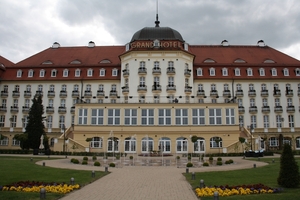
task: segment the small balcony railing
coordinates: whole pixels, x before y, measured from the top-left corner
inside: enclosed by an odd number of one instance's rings
[[[278,97],[282,96],[281,95],[281,91],[279,90],[274,90],[273,92],[273,96]]]
[[[0,111],[3,112],[7,112],[7,107],[5,106],[0,106]]]
[[[282,106],[275,106],[274,109],[275,112],[283,112],[283,110]]]
[[[46,96],[51,97],[55,97],[55,92],[53,91],[48,91],[48,95]]]
[[[24,113],[28,113],[30,109],[30,107],[23,106],[22,109],[23,114]]]
[[[54,107],[50,106],[49,106],[47,107],[46,108],[46,113],[50,114],[48,113],[54,113]]]
[[[137,91],[142,92],[146,92],[147,90],[147,86],[145,85],[138,85],[137,87]]]
[[[129,87],[128,86],[124,86],[123,88],[122,86],[122,93],[129,93]]]
[[[152,73],[152,74],[157,75],[161,74],[161,68],[153,68]]]
[[[262,108],[262,112],[266,113],[270,112],[270,107],[268,106],[263,106]]]
[[[252,113],[256,113],[257,111],[257,106],[250,106],[249,108],[249,112]]]
[[[73,91],[72,92],[72,97],[79,97],[79,91],[75,90]]]
[[[19,107],[11,106],[11,107],[10,111],[13,112],[19,112]]]
[[[245,111],[245,110],[244,106],[239,106],[238,109],[239,114],[240,113],[244,113]]]
[[[249,90],[248,92],[248,96],[251,97],[255,97],[256,95],[256,90]]]
[[[138,68],[138,73],[139,75],[143,75],[147,74],[147,69],[145,68],[140,68],[142,67]]]
[[[269,95],[268,90],[262,90],[261,92],[261,96],[264,97],[268,97]]]
[[[174,75],[175,73],[175,68],[173,67],[168,67],[167,70],[167,75]]]
[[[129,70],[128,69],[124,69],[123,71],[122,69],[123,75],[124,77],[128,77],[129,75]]]
[[[184,71],[184,75],[188,77],[191,76],[191,70],[189,69],[185,69]]]
[[[101,97],[99,98],[104,97],[105,97],[105,92],[102,90],[98,90],[97,93],[97,97]]]
[[[70,113],[73,114],[75,113],[75,106],[72,106],[70,109]]]
[[[205,91],[203,90],[198,90],[197,92],[197,96],[200,97],[205,97]]]
[[[38,96],[43,96],[43,91],[39,90],[37,90],[35,95]]]
[[[67,97],[67,91],[62,90],[61,92],[60,90],[60,97],[62,98]]]
[[[1,91],[1,97],[8,97],[8,91]]]
[[[210,96],[215,97],[219,96],[218,95],[218,91],[216,90],[211,90],[210,92]]]
[[[65,106],[60,106],[58,109],[58,113],[66,113],[67,110]]]
[[[176,86],[174,85],[167,85],[167,86],[166,90],[170,92],[171,91],[176,91]]]
[[[20,97],[20,91],[13,91],[12,96],[15,97]]]
[[[286,96],[288,97],[292,97],[293,95],[293,90],[286,90]]]
[[[237,90],[236,92],[236,96],[239,97],[243,97],[244,96],[243,91],[244,90]]]
[[[295,112],[295,106],[294,106],[290,105],[292,106],[287,106],[287,112],[291,112],[289,113]]]
[[[162,88],[161,85],[158,85],[156,84],[152,86],[152,91],[155,92],[161,92]]]
[[[192,87],[190,86],[186,86],[185,89],[185,93],[191,93],[192,91]]]
[[[92,91],[86,90],[84,93],[84,97],[92,97]]]
[[[24,97],[31,97],[32,96],[32,92],[30,91],[26,91],[25,89],[24,93]]]
[[[224,90],[223,93],[223,97],[231,98],[229,97],[231,97],[231,93],[230,90]]]
[[[117,91],[113,90],[111,90],[110,93],[110,97],[117,97],[118,95],[117,96]]]

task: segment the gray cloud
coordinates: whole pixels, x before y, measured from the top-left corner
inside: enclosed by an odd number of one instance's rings
[[[0,8],[3,17],[0,18],[0,54],[13,62],[17,62],[49,47],[53,42],[58,41],[63,46],[70,46],[87,45],[88,41],[93,40],[99,45],[127,44],[135,32],[145,27],[154,26],[156,11],[156,0],[128,0],[124,1],[114,0],[107,1],[103,0],[91,0],[87,1],[77,0],[51,0],[35,1],[25,0],[21,1],[13,0],[2,0]],[[209,1],[205,0],[159,0],[159,14],[160,26],[167,26],[175,29],[180,32],[185,40],[191,44],[220,44],[222,40],[227,39],[229,43],[238,45],[249,44],[254,45],[258,40],[263,39],[267,45],[281,50],[285,50],[300,60],[300,22],[300,1],[294,0],[283,1],[279,0],[232,0],[228,1],[220,0]]]

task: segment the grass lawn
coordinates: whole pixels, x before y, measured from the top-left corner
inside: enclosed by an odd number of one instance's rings
[[[191,180],[191,173],[185,175],[188,182],[195,188],[200,185],[200,180],[203,179],[206,186],[223,185],[227,185],[231,186],[236,185],[250,184],[254,184],[261,183],[267,186],[275,188],[281,187],[277,185],[277,177],[279,176],[280,162],[280,158],[274,158],[276,162],[272,163],[272,158],[260,158],[260,162],[267,162],[270,164],[263,167],[247,169],[231,171],[217,172],[201,172],[195,173],[196,180]],[[293,189],[283,188],[283,192],[275,194],[255,194],[242,196],[242,195],[226,197],[220,197],[220,199],[229,200],[237,199],[242,200],[293,200],[300,199],[300,187]],[[213,199],[213,197],[202,197],[201,200],[208,200]],[[298,162],[298,166],[300,166],[300,158],[297,156],[296,161]]]
[[[0,157],[0,186],[20,181],[34,181],[55,182],[60,183],[64,182],[68,184],[70,183],[70,179],[72,176],[75,180],[75,183],[82,185],[88,184],[106,175],[108,173],[97,171],[95,172],[95,176],[96,177],[92,178],[91,171],[73,170],[67,169],[62,169],[52,168],[45,166],[36,165],[35,162],[41,160],[45,160],[46,158],[33,157],[33,162],[31,162],[29,157]],[[6,199],[15,200],[19,199],[26,200],[40,200],[40,193],[30,193],[10,191],[0,191],[0,199]],[[63,196],[63,194],[46,193],[46,199],[48,200],[57,199]]]

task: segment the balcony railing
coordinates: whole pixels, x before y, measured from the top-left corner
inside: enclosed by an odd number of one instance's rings
[[[75,90],[73,91],[72,92],[72,97],[79,97],[79,91]]]
[[[146,92],[147,90],[147,86],[145,85],[138,85],[137,87],[137,91],[142,92]]]
[[[123,88],[122,86],[122,93],[129,93],[129,87],[128,86],[124,86]]]
[[[67,91],[61,90],[60,93],[60,97],[62,98],[67,97]]]
[[[48,106],[47,108],[46,106],[46,113],[54,113],[54,107],[52,107]]]
[[[20,97],[20,91],[13,91],[13,92],[12,96],[15,97]]]
[[[19,112],[19,107],[11,106],[11,107],[10,111],[13,112]]]
[[[153,68],[152,73],[152,74],[156,75],[161,74],[161,68]]]
[[[48,91],[48,95],[46,96],[51,97],[55,97],[55,92],[53,91]]]
[[[166,90],[170,92],[171,91],[176,91],[176,86],[174,85],[167,85],[167,86]]]
[[[243,97],[244,96],[243,91],[244,90],[237,90],[236,92],[236,96],[239,97]]]
[[[145,68],[140,68],[142,67],[138,68],[138,73],[139,75],[143,75],[147,74],[147,69]]]
[[[295,112],[295,106],[287,106],[287,112]]]
[[[292,97],[293,95],[293,90],[286,90],[286,96],[288,97]]]
[[[283,110],[282,106],[275,106],[274,109],[275,112],[283,112]]]
[[[102,90],[98,90],[97,93],[97,97],[105,97],[105,92]]]
[[[218,91],[216,90],[211,90],[210,92],[210,96],[217,97],[218,95]]]
[[[31,97],[32,93],[31,91],[26,91],[25,89],[24,93],[24,97]]]
[[[298,95],[299,97],[300,95],[300,90],[297,91]]]
[[[155,92],[161,92],[162,88],[161,85],[158,85],[156,84],[152,86],[152,91]]]
[[[184,75],[189,77],[190,75],[191,77],[191,70],[189,69],[185,69],[184,71]]]
[[[75,113],[75,106],[72,106],[70,109],[70,113],[73,114]]]
[[[192,91],[192,87],[190,86],[186,86],[185,89],[185,93],[191,93]]]
[[[281,91],[279,90],[274,90],[273,92],[273,96],[279,97],[280,95],[281,97]]]
[[[248,96],[251,97],[255,97],[256,95],[256,90],[249,90],[248,92]]]
[[[117,91],[113,90],[111,90],[110,93],[110,97],[117,97]]]
[[[92,91],[86,90],[84,93],[84,97],[92,97]]]
[[[1,91],[1,97],[8,97],[8,91]]]
[[[239,113],[244,113],[245,111],[245,110],[244,106],[239,106],[238,109]]]
[[[261,90],[261,96],[264,97],[268,97],[269,95],[268,90]]]
[[[43,96],[43,91],[39,90],[37,90],[35,95],[38,96]]]
[[[203,90],[198,90],[197,92],[197,96],[200,97],[205,97],[205,91]]]
[[[230,90],[224,90],[223,93],[223,97],[227,97],[230,98],[231,97],[231,93]]]
[[[7,112],[7,107],[5,106],[0,106],[0,111],[3,112]]]
[[[124,69],[123,71],[122,69],[123,75],[124,77],[128,77],[129,75],[129,70],[128,69]]]
[[[23,106],[22,109],[23,114],[24,113],[28,113],[30,109],[30,107]]]
[[[66,113],[67,110],[66,107],[62,106],[61,105],[58,109],[58,113]]]
[[[263,106],[262,108],[262,112],[270,112],[270,107],[268,106]]]
[[[257,106],[250,106],[249,108],[249,112],[252,113],[256,113],[257,111]]]
[[[173,67],[168,67],[167,70],[167,75],[174,75],[175,73],[175,68]]]

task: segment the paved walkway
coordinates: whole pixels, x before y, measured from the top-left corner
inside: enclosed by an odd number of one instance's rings
[[[182,174],[185,173],[186,168],[179,168],[172,166],[153,166],[149,167],[145,166],[128,166],[120,168],[107,168],[112,173],[84,187],[77,191],[68,194],[61,200],[80,200],[84,199],[87,200],[91,199],[112,200],[151,200],[155,199],[164,200],[197,200],[197,199],[191,187]],[[229,165],[194,168],[190,168],[189,172],[220,171],[224,171],[248,168],[253,168],[253,164],[255,163],[257,168],[268,164],[257,161],[252,161],[238,157],[225,157],[226,160],[230,159],[234,160],[234,164]],[[104,167],[99,167],[70,164],[70,157],[66,159],[41,161],[36,163],[42,165],[44,161],[46,166],[61,168],[84,170],[94,170],[97,174],[97,171],[104,171]]]

